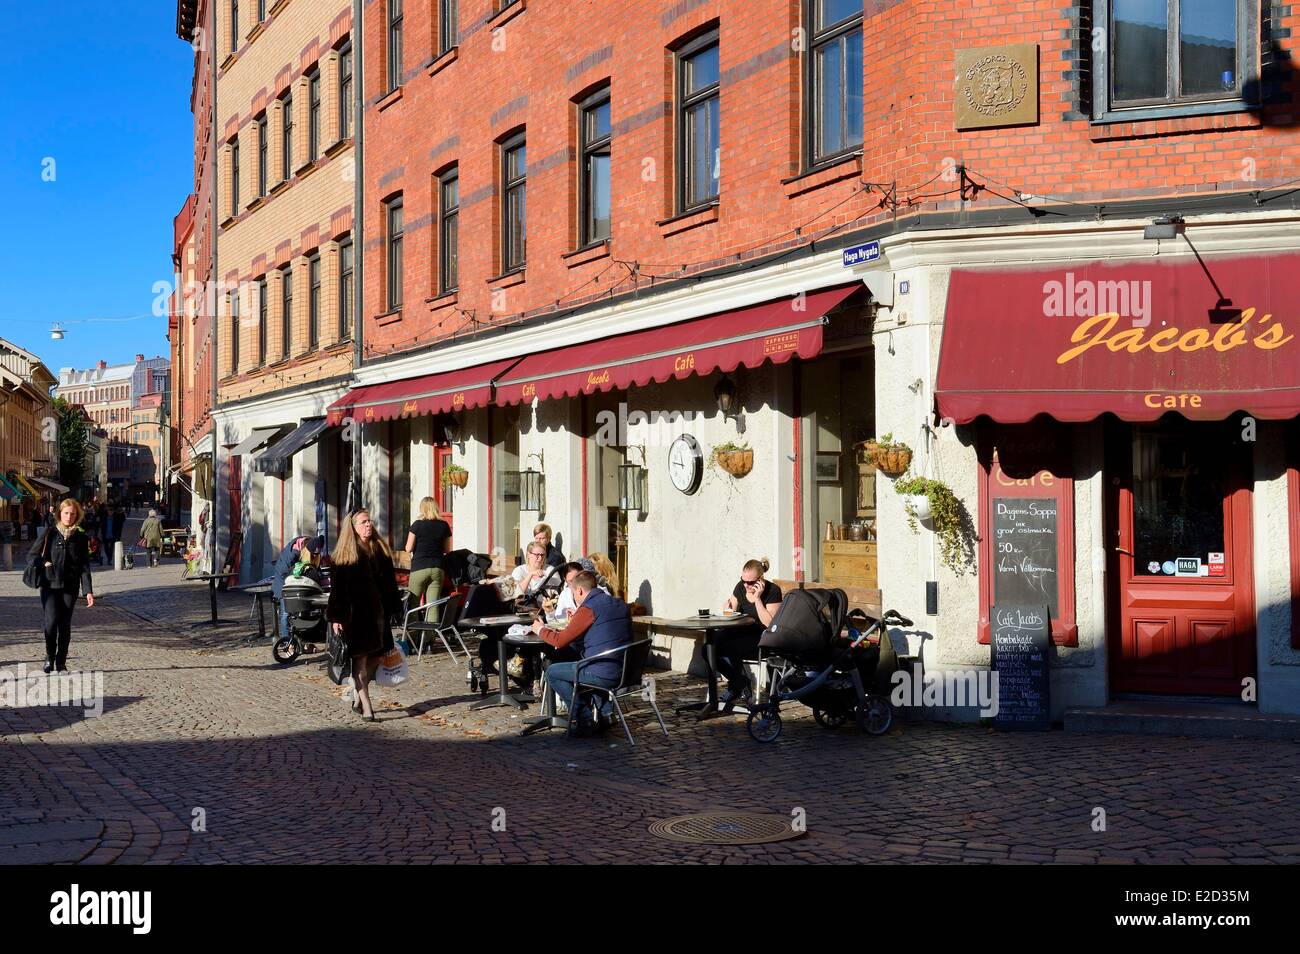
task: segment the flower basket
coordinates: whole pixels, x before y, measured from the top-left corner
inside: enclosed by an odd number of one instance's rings
[[[904,444],[882,444],[875,441],[868,441],[864,446],[864,460],[889,477],[897,477],[906,472],[910,465],[913,454],[911,448]]]
[[[716,456],[718,465],[733,477],[742,478],[748,474],[753,468],[753,450],[748,450],[719,451]]]
[[[463,468],[456,465],[450,465],[444,469],[441,475],[441,482],[443,486],[451,485],[462,489],[467,486],[469,475],[468,471]]]

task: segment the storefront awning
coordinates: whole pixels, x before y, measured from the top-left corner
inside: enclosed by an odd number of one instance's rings
[[[259,472],[278,473],[287,469],[293,456],[319,439],[328,426],[326,417],[306,419],[294,430],[279,440],[254,460],[254,468]]]
[[[254,428],[244,440],[229,450],[229,455],[233,457],[248,454],[262,447],[283,435],[294,425],[279,425],[274,427],[260,428]]]
[[[822,349],[824,317],[831,309],[864,286],[856,283],[669,325],[536,354],[524,358],[497,383],[496,404],[505,405],[632,387],[721,371],[731,372],[739,365],[754,368],[768,361],[783,363],[796,355],[806,359],[816,356]]]
[[[16,503],[21,500],[23,493],[12,484],[2,475],[0,475],[0,499],[8,503]]]
[[[487,405],[491,399],[491,382],[519,359],[512,358],[441,373],[354,388],[327,408],[327,422],[336,426],[349,417],[365,422],[385,421],[404,417],[430,415]]]
[[[10,479],[11,483],[22,492],[34,498],[39,498],[42,492],[27,479],[23,475],[15,473]]]
[[[68,494],[70,491],[68,487],[51,480],[37,476],[34,476],[29,479],[34,483],[54,492],[60,494]]]
[[[1200,260],[1193,258],[1164,262],[1087,263],[1075,266],[1007,271],[955,271],[951,274],[936,390],[938,415],[965,424],[982,415],[1003,423],[1021,423],[1043,413],[1063,421],[1086,421],[1108,412],[1130,421],[1154,420],[1171,410],[1194,420],[1219,420],[1239,411],[1270,420],[1300,416],[1300,287],[1300,254]]]

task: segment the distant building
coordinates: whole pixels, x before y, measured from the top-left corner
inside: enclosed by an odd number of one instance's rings
[[[51,389],[56,379],[37,356],[4,339],[0,339],[0,523],[9,522],[10,527],[0,527],[0,536],[10,532],[19,540],[18,525],[30,515],[33,509],[41,509],[57,495],[67,493],[67,488],[58,482],[57,443],[51,438],[54,431],[46,426],[53,415]]]

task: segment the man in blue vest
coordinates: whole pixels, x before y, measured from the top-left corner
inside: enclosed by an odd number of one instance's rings
[[[557,630],[544,626],[539,619],[532,628],[550,647],[561,648],[574,644],[581,645],[581,659],[590,659],[610,650],[627,648],[632,642],[630,614],[627,604],[600,589],[595,575],[585,570],[573,576],[569,583],[577,609],[563,629]],[[622,675],[625,653],[614,652],[582,667],[581,677],[584,684],[611,688],[618,687]],[[559,697],[572,709],[576,684],[579,662],[554,662],[547,668],[547,679]],[[592,721],[590,707],[580,704],[575,716],[576,733],[584,735],[608,728],[607,707],[603,707],[597,722]]]

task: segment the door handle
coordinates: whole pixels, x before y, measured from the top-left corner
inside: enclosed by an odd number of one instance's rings
[[[1135,557],[1135,554],[1129,550],[1119,546],[1116,546],[1114,549],[1118,552],[1123,553],[1131,557]]]

